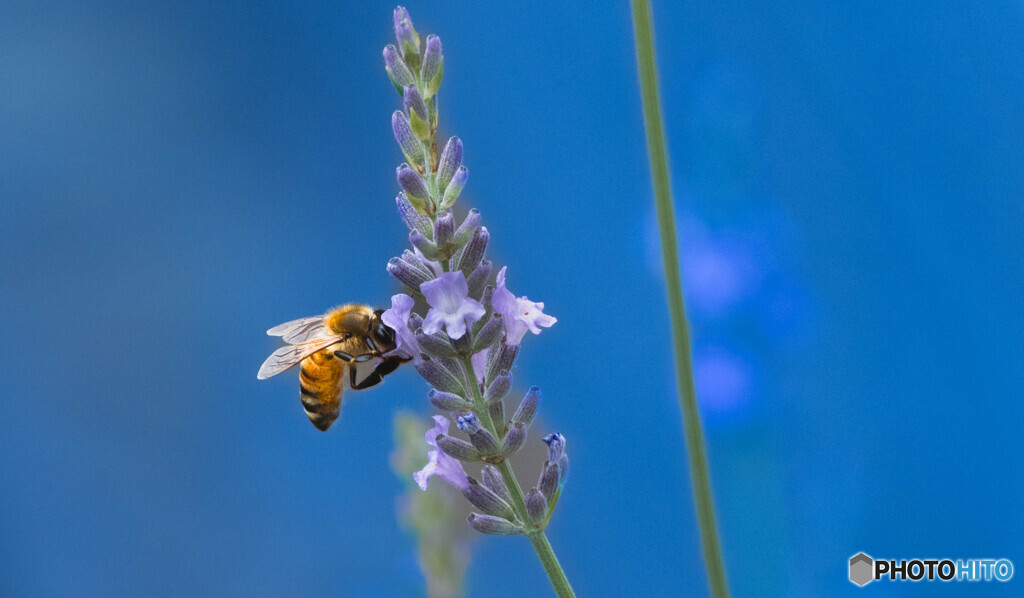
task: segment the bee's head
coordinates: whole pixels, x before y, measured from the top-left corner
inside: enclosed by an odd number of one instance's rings
[[[381,321],[381,316],[384,312],[384,310],[379,309],[374,311],[374,317],[372,323],[372,328],[371,332],[373,339],[385,352],[394,349],[396,345],[395,336],[395,332]]]

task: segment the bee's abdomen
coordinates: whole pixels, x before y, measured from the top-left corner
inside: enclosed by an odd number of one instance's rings
[[[302,362],[300,368],[300,399],[306,414],[315,427],[325,432],[339,417],[342,391],[342,377],[344,373],[344,364],[327,349],[314,354]]]

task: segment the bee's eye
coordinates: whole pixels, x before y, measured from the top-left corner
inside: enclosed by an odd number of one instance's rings
[[[374,332],[375,338],[382,344],[388,345],[389,344],[393,344],[395,340],[394,331],[382,323],[379,323]]]

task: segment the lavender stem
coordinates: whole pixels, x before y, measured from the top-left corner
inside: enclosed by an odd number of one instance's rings
[[[631,0],[638,66],[649,157],[662,249],[672,333],[679,400],[689,458],[690,472],[705,563],[711,595],[715,598],[727,598],[729,593],[717,530],[706,450],[693,380],[689,333],[681,286],[673,204],[667,161],[667,149],[661,112],[649,0]]]

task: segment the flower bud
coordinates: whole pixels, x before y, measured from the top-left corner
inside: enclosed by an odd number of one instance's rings
[[[446,187],[441,201],[442,209],[449,207],[455,203],[459,196],[468,179],[468,169],[464,166],[460,166],[456,171],[451,180]]]
[[[559,489],[559,479],[558,464],[546,463],[540,475],[537,487],[549,501],[553,501]]]
[[[443,335],[439,333],[431,335],[426,334],[420,329],[415,334],[416,340],[421,350],[428,355],[436,357],[457,357],[458,353],[449,340]]]
[[[468,523],[477,531],[486,534],[504,536],[522,533],[522,528],[503,518],[472,513],[467,518]]]
[[[428,35],[426,41],[426,45],[420,73],[425,89],[425,98],[428,99],[437,93],[441,83],[443,67],[443,57],[441,40],[435,35]]]
[[[410,314],[408,325],[410,330],[417,330],[422,328],[423,319],[420,315],[414,312]]]
[[[474,234],[461,253],[459,261],[459,268],[465,276],[469,276],[480,263],[484,255],[489,238],[489,233],[486,227],[480,227]]]
[[[567,475],[569,467],[569,459],[567,454],[563,454],[560,458],[558,462],[559,474],[559,487],[564,485]]]
[[[463,145],[461,141],[458,137],[453,136],[448,140],[443,149],[439,160],[437,180],[439,192],[443,192],[446,188],[461,165],[463,157]]]
[[[399,94],[404,94],[404,88],[409,85],[415,85],[416,81],[415,77],[406,63],[399,54],[397,48],[393,45],[387,45],[383,52],[386,69],[392,82]]]
[[[419,61],[420,41],[419,37],[413,26],[411,19],[407,10],[400,6],[395,9],[393,14],[395,35],[400,49],[405,58],[409,63],[418,65]]]
[[[406,225],[411,231],[418,231],[427,238],[431,240],[433,233],[433,225],[429,218],[426,217],[415,209],[405,194],[400,192],[396,197],[396,202],[399,214]]]
[[[401,258],[412,266],[427,274],[431,279],[435,278],[440,272],[440,266],[437,262],[427,259],[419,250],[410,251],[407,249],[402,252]]]
[[[403,111],[394,111],[392,118],[392,122],[393,134],[405,157],[408,162],[416,164],[423,164],[426,157],[426,151],[423,143],[419,137],[413,131],[409,119]]]
[[[477,462],[481,460],[482,456],[480,452],[469,443],[461,439],[452,437],[445,434],[439,434],[435,440],[437,446],[447,454],[461,461],[472,462]]]
[[[500,346],[491,349],[489,356],[486,373],[485,380],[489,382],[499,375],[510,371],[518,352],[519,347],[505,343],[501,343]]]
[[[467,278],[468,293],[470,297],[479,298],[490,277],[492,270],[492,263],[488,260],[482,260],[481,262]],[[499,325],[495,329],[493,338],[489,337],[488,341],[478,346],[489,346],[495,340],[502,329]],[[489,306],[489,301],[482,303],[486,306]],[[477,340],[478,344],[482,341]],[[486,324],[482,325],[486,328]]]
[[[469,476],[469,484],[463,491],[463,495],[475,506],[490,515],[511,519],[515,517],[514,512],[511,506],[499,496],[491,490],[473,478]]]
[[[499,455],[501,451],[498,442],[490,431],[485,428],[480,426],[474,413],[457,416],[457,424],[459,428],[469,434],[471,443],[486,457]]]
[[[457,394],[440,391],[432,389],[428,395],[430,402],[436,407],[444,411],[455,412],[460,412],[466,410],[471,406],[471,402],[465,398]]]
[[[495,466],[487,464],[481,469],[482,483],[507,502],[511,502],[511,495],[498,469]]]
[[[551,463],[557,463],[561,457],[565,454],[565,437],[559,433],[550,433],[542,439],[548,446],[548,461]]]
[[[400,282],[411,289],[419,292],[420,285],[432,279],[432,276],[413,266],[406,261],[396,257],[390,259],[387,265],[387,271]]]
[[[487,403],[488,412],[492,421],[499,430],[503,430],[505,425],[504,408],[504,404],[502,400],[498,400]]]
[[[461,247],[465,245],[480,226],[481,218],[480,212],[474,208],[469,211],[466,217],[455,232],[453,242],[456,246]]]
[[[458,377],[446,368],[440,365],[437,360],[428,359],[424,359],[416,362],[414,366],[421,376],[437,390],[448,392],[461,395],[465,395],[466,391]]]
[[[413,198],[425,201],[430,198],[426,183],[420,174],[414,170],[407,164],[404,163],[396,169],[396,177],[399,184],[409,198]]]
[[[410,231],[409,237],[410,243],[417,249],[427,258],[433,260],[437,259],[438,255],[438,247],[417,230]]]
[[[481,428],[478,421],[476,414],[471,412],[460,415],[456,418],[456,423],[459,429],[470,435],[472,435],[480,431]]]
[[[409,120],[412,130],[421,141],[425,142],[430,139],[430,133],[429,116],[427,108],[415,85],[405,86],[403,101],[403,106],[408,115]]]
[[[487,388],[483,398],[488,402],[497,401],[501,401],[507,393],[511,384],[511,377],[507,373],[496,377]]]
[[[446,210],[438,214],[434,224],[434,238],[436,243],[439,248],[444,248],[451,243],[455,232],[455,220],[451,212]]]
[[[503,445],[502,454],[507,457],[516,453],[523,445],[527,436],[527,429],[525,425],[521,423],[514,423],[507,431],[503,440]]]
[[[525,499],[527,513],[534,524],[539,525],[543,523],[547,515],[547,500],[544,495],[537,488],[533,488],[526,494]]]
[[[532,386],[526,394],[512,417],[512,422],[519,423],[529,426],[534,418],[541,398],[541,390],[536,386]]]

